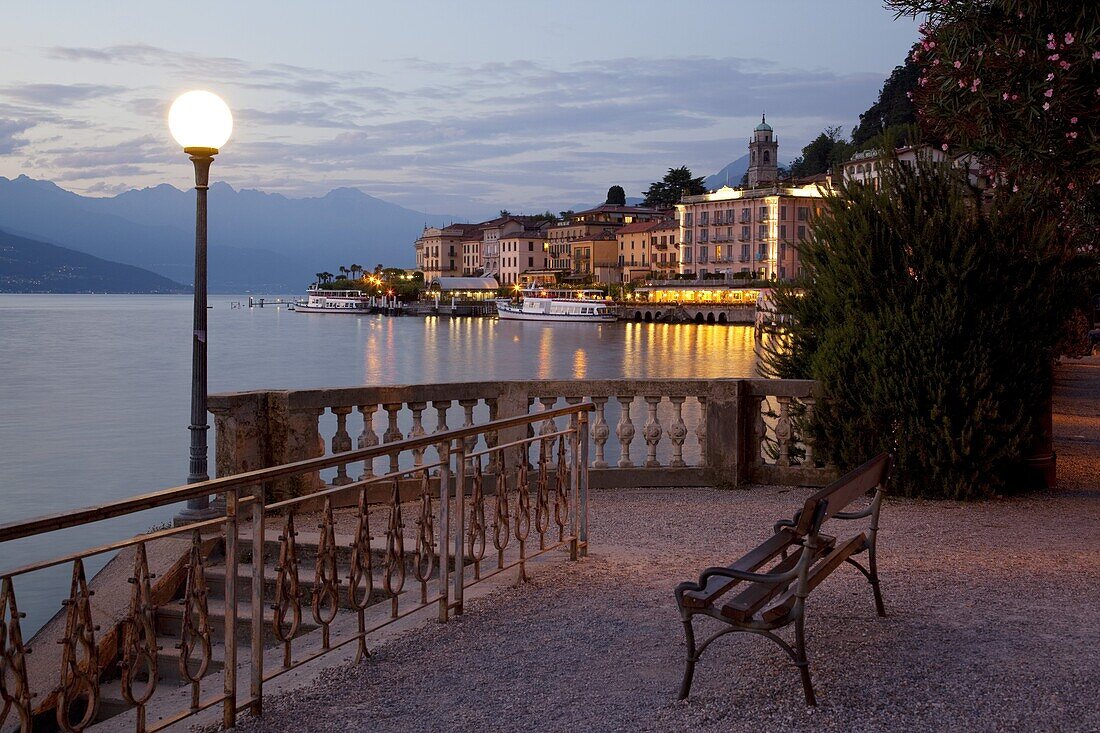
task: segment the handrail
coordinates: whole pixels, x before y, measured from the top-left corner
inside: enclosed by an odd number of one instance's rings
[[[370,447],[295,462],[152,492],[101,505],[85,507],[61,513],[50,514],[0,525],[0,543],[69,528],[180,502],[188,499],[222,493],[231,489],[255,484],[297,474],[325,469],[345,464],[387,456],[395,452],[437,445],[441,439],[450,440],[476,436],[484,433],[593,410],[594,406],[589,403],[580,403],[566,407],[491,421],[480,425],[450,430],[444,435],[430,435],[412,439],[405,439]]]

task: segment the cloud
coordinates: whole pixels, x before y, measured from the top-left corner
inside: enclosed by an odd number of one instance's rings
[[[0,118],[0,155],[10,155],[29,143],[20,136],[35,125],[33,121]]]
[[[27,104],[39,105],[48,107],[63,106],[114,95],[126,91],[125,87],[113,85],[87,84],[30,83],[0,87],[0,94]]]

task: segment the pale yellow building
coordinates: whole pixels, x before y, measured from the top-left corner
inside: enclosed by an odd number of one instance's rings
[[[445,227],[426,227],[414,244],[417,268],[425,273],[425,283],[439,277],[461,276],[463,267],[463,242],[468,241],[480,235],[478,224],[452,224]]]
[[[549,244],[544,227],[535,227],[499,236],[500,281],[501,285],[512,285],[521,282],[521,274],[530,271],[543,271],[547,269]]]
[[[637,222],[622,227],[615,232],[618,245],[618,262],[624,283],[647,279],[653,276],[660,278],[667,278],[678,272],[679,253],[678,238],[678,226],[674,219]]]

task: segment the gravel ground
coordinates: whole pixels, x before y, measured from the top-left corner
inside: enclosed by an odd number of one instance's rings
[[[808,491],[758,486],[745,490],[619,490],[594,492],[591,507],[592,556],[580,563],[555,562],[538,568],[532,583],[467,602],[467,614],[445,625],[429,624],[375,649],[368,663],[332,670],[314,687],[265,701],[265,718],[240,722],[243,730],[270,731],[366,730],[599,731],[733,730],[944,731],[1100,731],[1100,610],[1100,360],[1063,369],[1056,409],[1061,488],[1049,494],[971,504],[890,499],[883,507],[879,563],[888,618],[876,618],[869,587],[855,570],[843,567],[814,592],[808,604],[808,650],[820,707],[805,707],[796,671],[777,648],[764,640],[737,634],[716,642],[699,663],[690,699],[675,701],[685,648],[671,588],[708,565],[727,562],[767,537],[772,519],[792,513]]]

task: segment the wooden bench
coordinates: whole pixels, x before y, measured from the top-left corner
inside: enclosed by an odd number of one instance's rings
[[[737,631],[762,635],[779,645],[799,668],[807,705],[816,705],[805,648],[804,619],[806,597],[839,566],[846,562],[858,568],[871,584],[878,616],[885,615],[876,566],[876,538],[879,512],[891,465],[891,456],[885,452],[812,495],[792,519],[776,522],[773,536],[728,566],[706,568],[695,582],[683,582],[674,591],[685,630],[687,653],[685,670],[679,698],[688,697],[696,663],[705,649],[718,637]],[[841,540],[821,531],[828,520],[852,520],[870,518],[867,530]],[[727,624],[697,646],[693,625],[694,615],[707,615]],[[789,625],[794,625],[794,646],[774,632]],[[868,506],[845,512],[845,508],[873,491]],[[865,551],[867,555],[866,568],[854,558]]]

